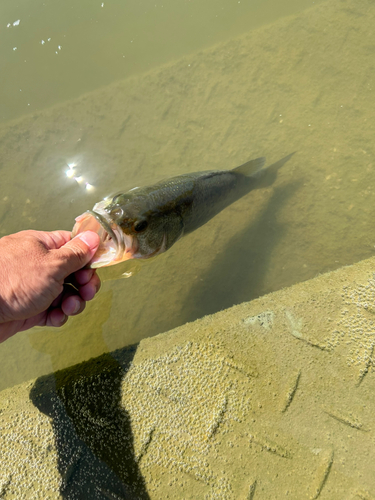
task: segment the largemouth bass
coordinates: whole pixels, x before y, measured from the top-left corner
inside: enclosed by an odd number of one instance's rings
[[[100,245],[90,264],[92,268],[110,266],[131,259],[146,259],[160,254],[166,251],[183,236],[199,228],[228,206],[254,189],[272,184],[278,169],[295,153],[293,153],[264,169],[265,157],[257,158],[231,170],[204,171],[181,175],[161,181],[151,186],[138,187],[99,202],[94,207],[78,217],[72,232],[73,236],[87,230],[91,230],[99,234],[101,241]]]

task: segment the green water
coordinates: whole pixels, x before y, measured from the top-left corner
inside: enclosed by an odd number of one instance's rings
[[[0,93],[0,121],[6,121],[80,95],[85,92],[144,71],[216,43],[237,36],[263,24],[318,3],[311,0],[290,0],[280,3],[273,0],[234,1],[224,0],[207,0],[200,2],[189,0],[111,0],[107,1],[75,0],[22,0],[18,1],[4,0],[0,7],[1,24],[0,29],[0,63],[2,78]]]
[[[111,192],[151,183],[169,176],[201,169],[231,168],[261,154],[271,163],[293,151],[298,152],[282,169],[273,187],[253,192],[224,211],[204,227],[178,242],[169,252],[144,264],[132,278],[111,280],[130,270],[127,266],[101,272],[104,282],[101,292],[84,313],[60,330],[36,330],[16,336],[1,346],[2,388],[129,344],[222,309],[373,255],[374,250],[373,151],[374,104],[372,94],[374,39],[372,24],[374,13],[373,3],[327,2],[246,32],[245,25],[261,24],[265,17],[255,5],[254,10],[238,11],[240,4],[227,3],[227,14],[215,32],[210,21],[220,10],[217,5],[201,13],[198,4],[181,3],[181,12],[165,4],[164,26],[156,9],[154,22],[133,9],[132,17],[124,14],[122,3],[104,23],[100,57],[89,43],[91,24],[115,4],[80,6],[55,3],[13,5],[3,14],[2,37],[9,37],[7,58],[19,58],[24,49],[40,54],[33,73],[23,79],[22,97],[29,86],[47,108],[4,123],[0,129],[0,205],[1,235],[27,228],[51,230],[72,228],[75,217]],[[100,74],[101,59],[118,50],[114,37],[132,41],[121,21],[137,28],[144,43],[129,66],[130,77],[116,80],[127,75],[113,61],[112,83],[91,92],[82,92],[107,81],[94,80],[74,56]],[[147,50],[146,18],[155,32],[154,40],[163,41],[167,52],[156,63]],[[15,82],[9,87],[16,90],[16,72],[26,67],[20,58],[3,73]],[[59,84],[66,94],[55,93],[47,78],[62,78]],[[82,47],[75,38],[69,49],[67,26],[82,38]],[[192,31],[187,9],[193,9],[197,29]],[[196,32],[202,46],[225,39],[220,43],[197,50]],[[53,39],[63,47],[57,54],[50,49]],[[67,176],[68,164],[74,164],[75,179]],[[39,32],[28,19],[49,27]],[[11,106],[12,92],[0,101]],[[61,27],[50,33],[52,18]],[[176,30],[178,11],[181,15],[181,28]],[[14,106],[12,116],[20,115],[20,109]],[[208,29],[199,28],[205,17]],[[5,26],[20,19],[19,25]],[[80,94],[78,98],[59,101]]]
[[[266,87],[285,70],[277,59],[287,57],[289,36],[280,35],[274,55],[264,45],[272,21],[285,18],[287,26],[293,19],[285,16],[315,5],[309,1],[271,2],[221,2],[77,2],[69,1],[1,2],[0,50],[2,82],[0,91],[0,167],[0,235],[30,228],[44,230],[71,229],[76,216],[110,193],[157,181],[164,177],[201,169],[231,168],[252,157],[263,155],[274,161],[301,146],[281,126],[270,126],[270,105],[274,115],[296,112],[299,102],[285,104],[278,91]],[[273,212],[272,203],[288,206],[289,186],[278,191],[264,190],[233,206],[223,215],[158,259],[141,266],[141,271],[128,280],[105,281],[101,292],[85,313],[60,330],[37,330],[16,336],[1,346],[0,359],[3,370],[0,388],[64,367],[164,331],[186,322],[309,276],[308,270],[274,271],[269,261],[281,234],[273,214],[271,223],[266,210]],[[300,157],[285,168],[284,182],[301,182]],[[118,278],[129,268],[101,272],[102,279]],[[309,274],[325,270],[320,261]],[[268,97],[265,105],[258,101],[265,91]],[[290,257],[279,261],[287,268]],[[72,169],[72,164],[75,178],[66,176]],[[278,69],[269,77],[273,66]]]
[[[156,182],[165,177],[199,170],[232,168],[250,159],[265,155],[269,164],[296,150],[292,159],[282,168],[273,186],[250,193],[156,259],[99,271],[104,284],[96,299],[62,329],[37,329],[19,334],[0,346],[0,390],[137,342],[204,316],[374,255],[375,173],[374,155],[375,105],[374,94],[375,6],[373,1],[332,0],[324,2],[167,1],[162,3],[130,2],[46,2],[2,2],[0,9],[0,236],[28,228],[43,230],[72,229],[75,217],[110,193]],[[278,376],[272,367],[280,360],[280,374],[291,370],[290,388],[299,377],[293,354],[262,333],[256,340],[267,343],[267,350],[250,349],[257,365],[270,367],[270,387]],[[330,392],[330,377],[340,384],[340,371],[327,360],[324,391]],[[368,380],[372,380],[372,315],[365,349],[369,353]],[[266,408],[273,405],[272,393],[264,393],[265,382],[258,391]],[[323,481],[333,462],[332,476],[338,464],[328,453],[322,473]],[[302,382],[325,395],[308,372]],[[371,498],[370,493],[352,490],[347,498]],[[283,477],[293,472],[287,462],[283,462]],[[223,331],[227,350],[232,338]],[[321,498],[333,498],[326,488]],[[300,358],[301,367],[311,358]],[[363,442],[372,444],[363,433]],[[230,334],[235,336],[235,321]],[[122,275],[133,271],[129,279]]]

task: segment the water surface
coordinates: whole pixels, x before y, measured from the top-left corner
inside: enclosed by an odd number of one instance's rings
[[[278,18],[299,11],[316,4],[317,0],[289,0],[281,4],[273,0],[254,0],[250,1],[228,0],[206,0],[202,2],[191,0],[95,0],[45,0],[21,1],[4,0],[0,7],[0,65],[2,77],[0,92],[0,121],[5,121],[44,108],[131,75],[140,73],[186,54],[239,35]]]
[[[280,223],[280,212],[288,210],[291,194],[297,192],[306,167],[300,164],[307,152],[279,116],[297,112],[304,105],[299,96],[292,98],[284,89],[291,84],[303,94],[300,83],[294,84],[295,74],[288,69],[305,34],[305,18],[285,17],[317,4],[311,1],[279,3],[271,2],[169,2],[62,2],[52,1],[2,2],[1,51],[2,76],[0,118],[5,121],[0,130],[0,235],[30,228],[43,230],[72,229],[74,218],[109,193],[151,183],[169,176],[202,169],[232,168],[250,158],[265,154],[271,162],[296,149],[302,151],[285,169],[275,190],[262,190],[236,204],[197,233],[182,241],[165,255],[142,266],[141,271],[129,280],[107,281],[93,304],[61,330],[38,330],[14,337],[1,347],[3,374],[1,388],[81,361],[224,308],[308,277],[333,266],[328,258],[305,270],[305,259],[294,269],[295,256],[279,256],[287,246],[281,237],[291,222]],[[101,272],[102,279],[118,278],[128,267]],[[304,140],[310,140],[311,132],[305,123]],[[309,189],[310,197],[317,192]]]
[[[222,2],[165,2],[161,4],[137,2],[3,2],[1,6],[0,59],[2,80],[0,101],[0,236],[27,228],[43,230],[71,229],[76,216],[110,193],[152,183],[169,176],[206,169],[232,168],[253,157],[266,156],[269,164],[296,150],[295,156],[282,168],[274,185],[248,194],[194,233],[179,241],[169,252],[136,268],[131,263],[101,272],[103,289],[86,310],[60,330],[38,329],[17,335],[0,346],[1,388],[54,371],[154,335],[209,314],[374,255],[375,177],[373,132],[375,128],[374,90],[375,6],[372,1],[282,2]],[[281,348],[276,357],[287,367],[294,367],[295,359]],[[262,365],[262,351],[254,350],[255,359]],[[121,277],[122,272],[139,271],[126,280]],[[330,366],[334,379],[340,381],[340,373]],[[304,383],[316,383],[307,374]],[[266,347],[273,350],[272,339]],[[264,396],[271,407],[273,400]]]
[[[224,211],[202,228],[177,243],[169,252],[142,265],[140,271],[129,279],[105,280],[101,293],[85,312],[60,330],[37,330],[14,337],[1,347],[3,374],[1,383],[4,387],[71,364],[156,334],[208,314],[373,255],[374,186],[373,141],[374,113],[372,101],[374,36],[371,23],[374,17],[373,3],[354,8],[349,2],[328,2],[196,52],[66,102],[3,124],[0,130],[1,164],[0,232],[5,234],[28,228],[51,230],[58,228],[71,229],[75,217],[111,192],[151,183],[169,176],[201,169],[233,168],[250,158],[265,155],[270,163],[295,150],[297,154],[283,167],[273,187],[255,191]],[[22,29],[22,18],[20,24],[6,28],[10,34]],[[116,279],[129,267],[114,267]],[[101,272],[103,279],[113,278],[113,270]]]

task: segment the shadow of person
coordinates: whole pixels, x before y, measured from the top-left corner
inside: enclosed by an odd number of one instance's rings
[[[58,329],[54,328],[38,327],[32,329],[28,335],[30,343],[34,350],[40,352],[43,357],[49,359],[49,363],[52,368],[48,371],[54,372],[61,369],[78,364],[85,360],[99,356],[109,350],[103,337],[103,327],[110,317],[113,292],[110,288],[103,285],[101,289],[94,299],[88,303],[84,312],[76,316],[69,318],[69,321],[62,327]]]
[[[187,311],[184,321],[189,322],[206,315],[215,313],[239,303],[252,300],[262,294],[262,282],[274,248],[284,232],[284,228],[277,220],[277,214],[298,187],[300,183],[296,182],[275,189],[267,205],[257,218],[257,220],[235,236],[213,261],[209,270],[205,273],[191,290],[189,294]]]
[[[139,470],[137,458],[134,453],[133,438],[129,414],[121,404],[121,383],[136,352],[137,344],[111,353],[107,353],[80,364],[37,379],[30,392],[30,399],[39,410],[51,418],[55,437],[55,445],[58,456],[58,469],[61,477],[60,492],[61,497],[67,500],[96,500],[115,499],[138,500],[149,499],[143,478]]]

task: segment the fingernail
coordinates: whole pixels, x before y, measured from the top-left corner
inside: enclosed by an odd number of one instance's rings
[[[95,233],[92,231],[86,231],[76,236],[79,238],[91,249],[97,248],[100,242],[100,239],[97,233]]]
[[[73,313],[71,314],[75,315],[74,314],[78,313],[78,312],[80,308],[80,303],[78,301],[74,301],[76,302],[75,308],[74,306]]]
[[[64,325],[67,321],[68,320],[68,316],[67,316],[64,314],[62,318],[59,321],[59,325],[57,326],[61,326],[60,327]]]

